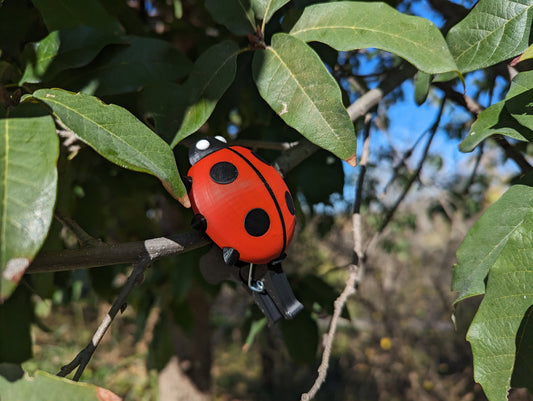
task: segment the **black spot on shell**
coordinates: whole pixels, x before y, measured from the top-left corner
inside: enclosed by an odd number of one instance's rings
[[[238,170],[236,166],[232,163],[223,161],[224,162],[219,162],[213,165],[210,170],[210,176],[215,183],[222,184],[228,184],[232,182],[237,178],[238,174]]]
[[[258,237],[264,235],[268,230],[270,226],[270,219],[267,212],[260,208],[256,208],[249,211],[246,216],[244,224],[246,230],[251,236]]]

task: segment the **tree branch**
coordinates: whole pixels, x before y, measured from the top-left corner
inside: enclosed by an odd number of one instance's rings
[[[80,351],[74,359],[68,364],[62,367],[56,376],[64,377],[70,373],[75,369],[78,368],[73,378],[74,381],[78,381],[96,349],[119,310],[123,312],[126,306],[126,302],[127,298],[135,286],[141,282],[145,271],[152,261],[149,257],[145,257],[134,265],[133,269],[121,291],[117,298],[104,318],[90,341],[84,349]]]
[[[210,239],[199,232],[193,230],[172,236],[118,244],[103,244],[96,246],[74,249],[67,249],[59,251],[46,251],[39,253],[25,273],[36,273],[72,270],[128,263],[136,263],[147,258],[151,262],[165,256],[176,255],[190,251],[210,243]]]

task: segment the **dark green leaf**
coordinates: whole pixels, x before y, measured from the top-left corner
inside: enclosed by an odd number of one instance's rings
[[[236,62],[239,49],[236,43],[232,41],[225,41],[206,50],[196,61],[189,77],[183,86],[186,98],[185,110],[183,112],[183,120],[179,129],[170,146],[173,147],[184,138],[198,130],[207,120],[213,111],[218,101],[234,80],[236,71]]]
[[[169,193],[177,199],[186,204],[186,190],[180,178],[172,151],[168,145],[163,140],[126,110],[116,105],[106,105],[97,98],[81,93],[77,94],[57,89],[43,89],[36,92],[32,95],[48,105],[59,119],[81,139],[110,161],[124,168],[150,174],[159,178]]]
[[[7,301],[0,305],[0,342],[0,362],[21,363],[32,357],[32,342],[30,330],[33,316],[33,306],[30,299],[31,295],[27,289],[22,286],[20,286]]]
[[[290,35],[279,33],[272,36],[272,45],[255,53],[253,61],[253,76],[261,95],[278,115],[290,126],[294,128],[312,142],[330,151],[340,158],[349,159],[355,157],[356,147],[356,139],[353,125],[347,112],[343,105],[340,88],[335,80],[329,73],[317,54],[306,44],[300,40]]]
[[[305,364],[310,364],[314,362],[318,345],[318,327],[315,321],[307,311],[302,311],[292,320],[283,321],[280,323],[280,327],[285,344],[291,357],[295,362]]]
[[[531,108],[531,92],[533,89],[533,71],[520,72],[513,80],[505,99],[497,103],[492,105],[480,113],[471,128],[468,136],[463,140],[459,146],[460,150],[464,152],[470,152],[481,142],[485,139],[494,134],[502,134],[521,141],[533,141],[533,132],[531,123],[533,111]],[[528,124],[530,126],[523,125],[523,123]]]
[[[251,5],[257,18],[263,20],[263,24],[267,23],[275,12],[289,2],[291,0],[251,0]]]
[[[255,32],[256,28],[254,13],[250,4],[250,0],[227,0],[223,1],[217,0],[206,0],[205,5],[214,20],[219,23],[225,26],[233,33],[237,35],[244,35]]]
[[[33,0],[34,4],[39,10],[49,31],[54,31],[66,28],[74,27],[80,25],[90,26],[96,29],[104,31],[111,34],[118,34],[122,33],[122,28],[118,22],[108,14],[104,7],[97,0],[89,1],[68,1],[46,0]]]
[[[99,96],[104,96],[137,91],[147,85],[159,82],[172,82],[185,77],[191,69],[191,62],[179,51],[172,46],[169,42],[157,39],[130,35],[122,38],[129,45],[121,47],[118,51],[114,49],[111,54],[103,53],[109,57],[99,57],[99,61],[77,71],[72,76],[68,76],[56,84]]]
[[[48,115],[30,116],[0,120],[0,276],[0,303],[11,293],[34,257],[43,244],[50,226],[56,197],[57,176],[56,165],[59,152],[59,143],[52,118]],[[21,105],[16,111],[26,107]]]
[[[511,380],[511,385],[514,387],[524,387],[528,388],[530,392],[533,392],[533,382],[531,379],[533,376],[533,307],[530,307],[526,313],[522,321],[516,337],[516,357]]]
[[[149,345],[148,354],[146,362],[148,369],[155,369],[160,372],[167,364],[174,352],[174,345],[171,326],[170,325],[170,316],[164,316],[160,315],[157,323],[153,331],[153,337],[151,342]]]
[[[80,67],[87,64],[108,44],[121,42],[117,36],[86,26],[76,26],[58,31],[53,31],[49,35],[39,42],[27,44],[24,53],[26,68],[19,84],[28,83],[38,83],[48,80],[58,73],[66,69]]]
[[[497,202],[492,205],[469,231],[457,254],[459,264],[454,268],[453,289],[460,291],[458,300],[474,295],[486,293],[468,331],[467,339],[471,344],[474,361],[474,379],[481,384],[489,400],[506,400],[515,361],[517,334],[524,316],[533,303],[531,292],[533,285],[533,246],[533,187],[514,185]]]
[[[423,104],[426,100],[428,95],[431,84],[431,80],[432,78],[430,74],[424,73],[420,71],[416,74],[415,81],[415,95],[414,93],[416,103],[419,105]]]
[[[76,382],[49,374],[45,372],[37,371],[33,377],[25,376],[24,378],[11,382],[0,376],[0,394],[2,394],[2,401],[70,401],[74,400],[79,401],[89,401],[120,400],[120,398],[109,390],[86,383],[82,383]]]
[[[376,2],[341,1],[337,2],[317,4],[307,7],[302,15],[290,32],[290,34],[304,41],[319,41],[327,44],[338,50],[343,51],[372,47],[382,49],[398,55],[411,63],[424,72],[432,74],[458,70],[454,60],[440,31],[433,23],[426,19],[401,13],[384,3]]]
[[[527,0],[480,0],[468,15],[448,32],[446,40],[461,72],[466,72],[487,67],[493,65],[522,53],[527,49],[529,43],[533,13],[533,1]]]

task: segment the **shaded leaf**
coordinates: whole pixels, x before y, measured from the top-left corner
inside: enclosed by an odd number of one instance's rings
[[[268,22],[271,18],[274,13],[290,1],[291,0],[251,0],[251,5],[256,17],[264,21],[264,23]]]
[[[280,322],[280,327],[285,344],[291,357],[295,362],[305,364],[310,364],[314,362],[318,345],[318,327],[316,322],[305,309],[297,315],[293,320],[284,320]]]
[[[236,43],[232,41],[226,41],[208,48],[196,61],[189,77],[183,86],[183,90],[185,93],[185,108],[182,114],[183,120],[179,129],[170,146],[174,147],[179,141],[198,130],[207,120],[213,111],[218,101],[234,80],[236,71],[236,62],[239,49]]]
[[[153,335],[152,340],[149,345],[147,358],[146,361],[147,369],[155,369],[160,372],[167,364],[174,352],[174,344],[172,334],[172,328],[170,324],[171,319],[172,318],[160,315],[156,325],[153,330]]]
[[[108,160],[124,168],[153,175],[160,179],[163,185],[172,196],[186,204],[186,190],[180,178],[172,151],[168,145],[157,135],[126,110],[116,105],[107,105],[101,102],[98,98],[84,94],[76,94],[58,89],[43,89],[34,92],[33,96],[47,104],[58,118],[82,140]]]
[[[122,38],[129,45],[121,47],[118,51],[114,49],[111,54],[103,53],[108,57],[99,57],[98,61],[85,68],[81,69],[57,82],[58,86],[74,88],[79,91],[98,96],[104,96],[137,91],[147,85],[158,82],[175,81],[185,77],[190,71],[192,63],[178,50],[173,47],[169,42],[158,39],[130,35]]]
[[[428,95],[431,84],[431,75],[419,71],[415,77],[415,92],[414,94],[415,98],[415,102],[419,105],[423,104],[426,100]]]
[[[75,382],[68,379],[55,376],[38,370],[33,377],[25,376],[17,381],[10,382],[0,375],[0,394],[2,394],[2,401],[18,401],[20,400],[29,401],[118,401],[122,400],[117,395],[106,389],[86,383]]]
[[[459,144],[459,149],[464,152],[470,152],[482,141],[492,135],[497,134],[502,134],[521,141],[533,141],[533,132],[531,123],[533,111],[531,107],[531,90],[533,90],[533,71],[520,72],[513,80],[505,99],[497,103],[492,105],[480,113],[471,128],[468,136]],[[524,123],[530,127],[523,125]]]
[[[121,43],[118,37],[109,33],[85,26],[76,26],[58,31],[54,31],[39,42],[26,44],[24,53],[26,68],[19,84],[26,83],[38,83],[49,79],[58,73],[66,69],[80,67],[87,64],[107,45],[111,43]]]
[[[302,15],[290,32],[290,34],[306,42],[317,41],[325,43],[340,51],[346,51],[363,48],[374,47],[391,52],[405,59],[422,71],[432,74],[458,70],[457,66],[439,29],[430,21],[426,19],[401,13],[384,3],[372,2],[342,1],[338,2],[318,4],[307,7]]]
[[[113,34],[118,34],[122,33],[122,28],[117,20],[110,16],[99,1],[68,1],[46,0],[32,0],[33,3],[39,10],[49,31],[54,31],[66,28],[74,27],[80,25],[89,26]]]
[[[33,305],[30,299],[31,293],[22,285],[17,288],[9,299],[0,305],[0,343],[0,363],[8,362],[11,363],[21,363],[32,357],[32,340],[30,332],[33,314]]]
[[[466,72],[487,67],[508,59],[525,51],[528,47],[533,15],[533,0],[480,0],[467,16],[453,27],[449,31],[446,38],[451,52],[461,72]]]
[[[516,336],[516,353],[515,364],[513,370],[513,374],[511,378],[511,385],[514,387],[525,387],[531,392],[533,392],[533,382],[531,379],[533,376],[533,307],[529,307],[522,321]]]
[[[225,26],[233,33],[237,35],[244,35],[255,32],[256,28],[254,13],[249,0],[228,0],[224,1],[216,0],[206,0],[205,3],[206,8],[216,22]]]
[[[346,110],[343,105],[340,88],[335,80],[329,73],[317,54],[306,44],[300,40],[290,35],[279,33],[272,36],[272,45],[263,50],[259,50],[254,54],[253,65],[253,76],[261,95],[278,115],[290,126],[294,128],[312,142],[335,154],[338,158],[349,159],[355,155],[356,149],[356,139],[353,125]]]
[[[35,116],[30,113],[28,117],[0,119],[0,288],[0,303],[11,293],[43,243],[50,227],[56,196],[57,176],[56,165],[59,152],[59,143],[52,118],[48,115]]]

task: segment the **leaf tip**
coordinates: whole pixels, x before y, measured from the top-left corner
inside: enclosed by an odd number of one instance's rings
[[[96,392],[97,396],[100,401],[122,401],[122,398],[110,391],[110,390],[102,388],[103,387],[98,387]]]
[[[355,167],[357,162],[356,156],[355,154],[350,157],[350,158],[344,160],[350,165],[350,166]]]
[[[191,207],[191,203],[189,198],[187,194],[186,194],[183,196],[176,199],[181,203],[185,208],[189,208]]]

